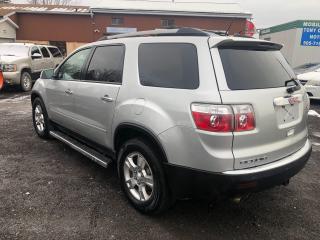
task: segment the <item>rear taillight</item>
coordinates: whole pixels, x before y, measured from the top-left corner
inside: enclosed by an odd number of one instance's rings
[[[252,106],[248,105],[234,105],[233,107],[235,118],[235,126],[234,131],[238,132],[243,131],[250,131],[255,129],[255,119],[253,110]]]
[[[250,105],[222,105],[200,104],[195,104],[197,103],[191,105],[191,109],[194,121],[198,129],[206,131],[216,132],[249,131],[255,129],[255,122],[253,110]]]
[[[216,132],[228,132],[232,131],[233,127],[233,115],[232,108],[229,106],[220,105],[198,104],[192,104],[192,114],[197,128],[202,130]]]

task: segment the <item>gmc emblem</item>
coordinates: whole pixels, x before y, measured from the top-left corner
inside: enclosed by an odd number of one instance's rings
[[[297,104],[295,103],[300,103],[299,97],[295,96],[296,97],[290,97],[288,100],[288,102],[292,105]]]

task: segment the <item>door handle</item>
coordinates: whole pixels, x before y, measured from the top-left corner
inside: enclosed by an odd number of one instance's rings
[[[102,97],[101,96],[101,100],[107,102],[112,102],[115,100],[107,95],[106,95]]]
[[[71,95],[74,93],[69,89],[68,88],[65,92],[66,94]]]

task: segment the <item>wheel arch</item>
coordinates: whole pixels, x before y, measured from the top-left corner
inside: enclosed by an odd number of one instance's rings
[[[168,161],[166,153],[160,141],[156,135],[152,131],[145,127],[136,124],[128,123],[123,123],[118,126],[114,132],[114,139],[113,144],[115,152],[118,153],[122,144],[128,140],[132,139],[133,138],[141,137],[151,143],[154,148],[155,151],[160,154],[162,162],[163,162],[167,163]]]
[[[32,73],[31,68],[26,66],[24,67],[22,67],[21,71],[21,75],[23,72],[28,72],[30,75]]]
[[[33,103],[36,98],[40,98],[43,103],[44,103],[43,99],[38,91],[32,91],[31,96],[31,101],[32,105]]]

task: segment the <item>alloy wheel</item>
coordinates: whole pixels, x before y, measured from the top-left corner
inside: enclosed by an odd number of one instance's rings
[[[125,183],[125,185],[128,189],[131,195],[137,200],[143,202],[147,201],[151,198],[154,191],[154,179],[152,171],[146,159],[140,152],[135,152],[128,155],[125,160],[123,167]]]
[[[34,118],[35,118],[35,122],[37,129],[39,132],[43,132],[45,129],[45,124],[43,111],[41,106],[39,105],[37,105],[34,111],[35,111]]]

